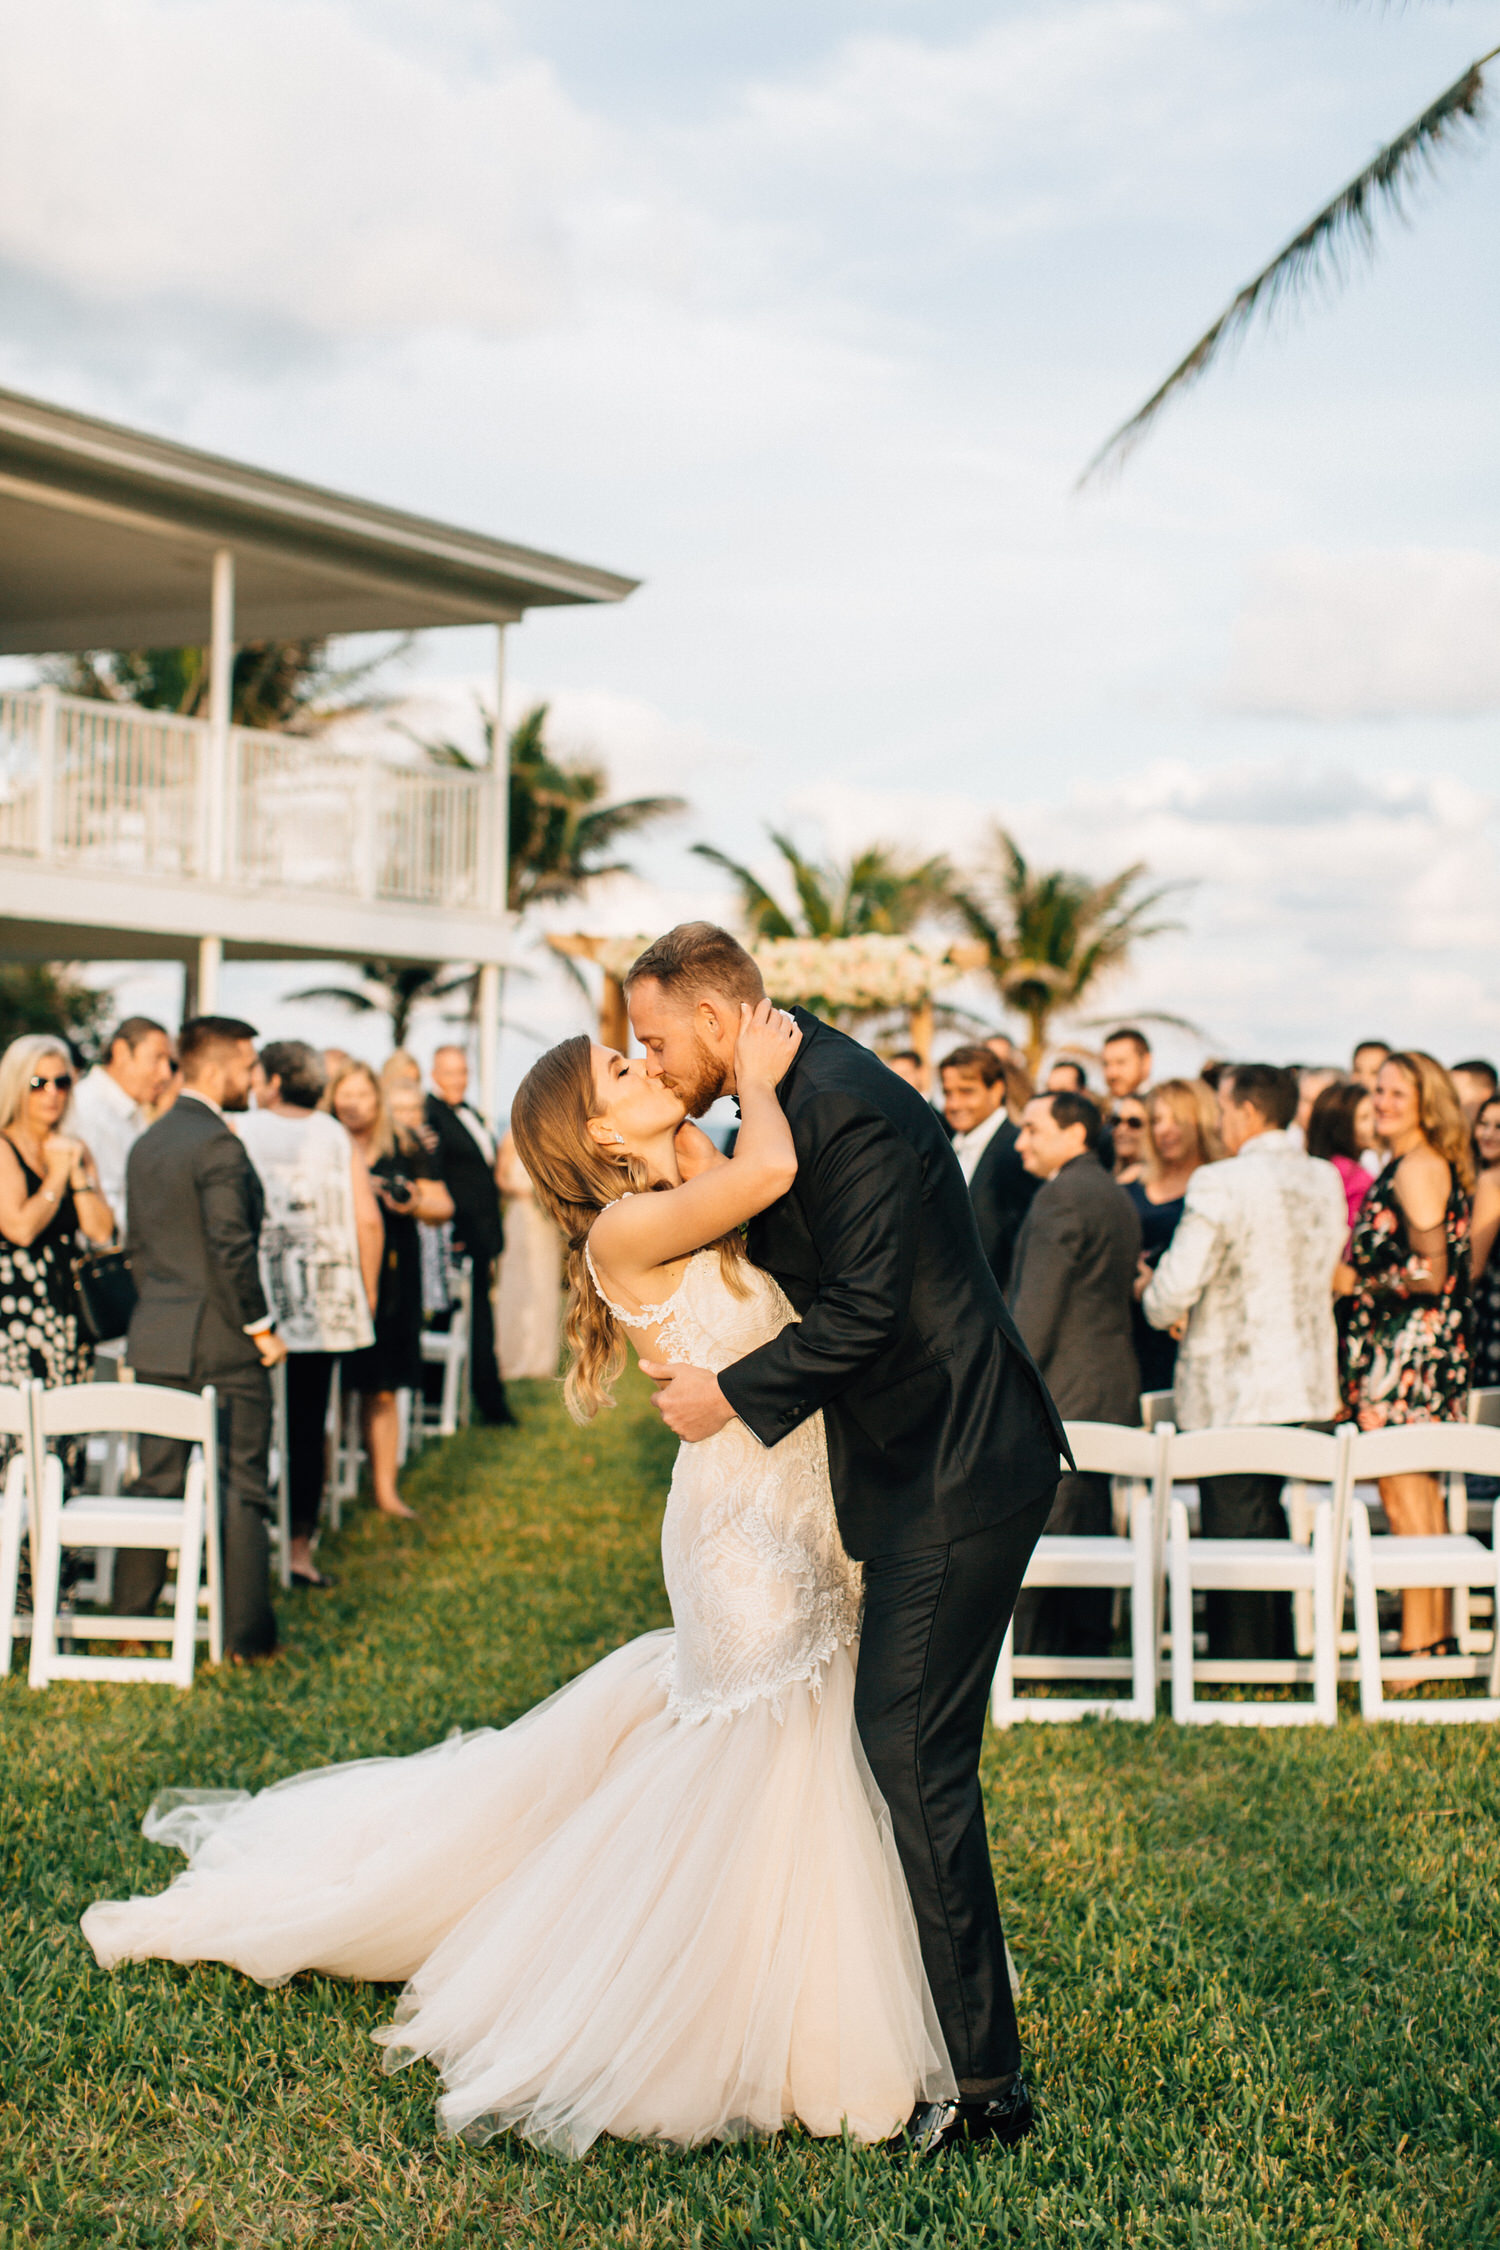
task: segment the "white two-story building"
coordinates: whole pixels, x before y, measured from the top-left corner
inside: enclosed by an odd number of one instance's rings
[[[535,606],[619,601],[634,589],[632,579],[271,474],[0,391],[0,654],[209,644],[210,716],[192,719],[41,690],[0,694],[0,954],[9,959],[134,958],[182,961],[193,1006],[211,1011],[224,958],[475,962],[480,967],[480,1082],[487,1107],[494,1103],[500,970],[506,959],[506,777],[354,758],[310,739],[230,724],[231,670],[236,642],[489,623],[497,629],[496,697],[502,684],[505,628]]]

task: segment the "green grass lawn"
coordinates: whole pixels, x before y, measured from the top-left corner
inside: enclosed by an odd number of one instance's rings
[[[0,1684],[4,2015],[0,2019],[0,2250],[31,2244],[418,2246],[887,2245],[1361,2246],[1500,2245],[1500,1758],[1490,1729],[1366,1729],[1348,1714],[1335,1734],[1040,1726],[990,1740],[985,1771],[1002,1904],[1025,1982],[1021,2016],[1043,2112],[1037,2137],[1009,2157],[958,2157],[914,2174],[882,2154],[802,2138],[686,2154],[607,2143],[573,2166],[504,2140],[479,2150],[435,2140],[431,2072],[382,2077],[368,2033],[388,2016],[393,1992],[309,1977],[269,1993],[218,1967],[95,1969],[76,1925],[91,1898],[159,1887],[181,1862],[140,1839],[145,1803],[168,1784],[255,1787],[312,1763],[427,1745],[453,1728],[505,1721],[628,1637],[666,1621],[655,1544],[671,1449],[637,1382],[595,1432],[574,1432],[546,1388],[521,1386],[522,1431],[468,1434],[428,1453],[407,1484],[422,1524],[396,1528],[361,1512],[324,1558],[342,1579],[335,1595],[284,1603],[285,1655],[261,1671],[204,1675],[189,1696],[163,1689]]]

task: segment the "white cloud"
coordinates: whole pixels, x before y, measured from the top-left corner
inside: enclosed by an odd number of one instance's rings
[[[1374,1024],[1383,1035],[1428,1046],[1441,1055],[1500,1045],[1500,992],[1489,967],[1500,955],[1500,800],[1444,775],[1365,779],[1335,770],[1266,761],[1216,773],[1165,763],[1109,784],[1077,786],[1057,799],[1009,809],[1006,821],[1036,864],[1074,866],[1100,877],[1142,860],[1154,880],[1187,884],[1177,907],[1186,929],[1143,946],[1131,971],[1102,994],[1100,1006],[1122,1014],[1155,1008],[1191,1018],[1212,1049],[1282,1058],[1339,1057]],[[976,799],[826,785],[802,792],[791,808],[841,854],[875,838],[896,838],[969,864],[997,809]],[[1187,1062],[1202,1055],[1203,1043],[1162,1041]]]
[[[670,280],[676,255],[672,227],[613,135],[568,96],[551,66],[536,53],[446,52],[437,42],[403,43],[345,0],[260,0],[253,10],[228,0],[119,0],[107,10],[88,0],[49,0],[49,6],[9,12],[0,136],[0,258],[106,303],[195,302],[243,320],[274,318],[338,337],[420,327],[508,335],[551,322],[568,309],[586,272],[609,272],[613,283]]]
[[[1409,715],[1472,715],[1500,708],[1500,556],[1464,549],[1363,550],[1340,554],[1304,547],[1274,555],[1260,565],[1234,629],[1224,700],[1229,709],[1261,715],[1306,717],[1329,721]]]

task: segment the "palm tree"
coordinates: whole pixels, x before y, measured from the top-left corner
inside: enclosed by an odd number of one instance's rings
[[[685,800],[675,796],[652,796],[609,802],[607,770],[599,763],[553,752],[545,738],[549,706],[541,702],[525,714],[508,737],[508,863],[507,902],[511,912],[522,916],[531,906],[577,898],[604,876],[632,871],[630,861],[612,856],[621,840],[686,809]],[[494,715],[484,711],[482,719],[487,756],[477,762],[451,741],[428,741],[421,745],[433,762],[475,771],[493,762],[496,730]]]
[[[393,1049],[404,1047],[414,1012],[460,993],[471,994],[477,980],[472,970],[449,972],[437,965],[400,964],[379,960],[362,963],[360,986],[332,985],[311,987],[286,996],[292,1001],[333,1004],[361,1014],[385,1014],[389,1019]]]
[[[231,719],[235,725],[307,735],[321,733],[336,721],[370,709],[381,699],[368,692],[371,676],[405,652],[412,636],[404,636],[393,645],[346,667],[329,662],[327,639],[246,642],[235,649],[231,686]],[[150,649],[83,652],[62,658],[43,668],[49,683],[68,694],[194,716],[206,715],[209,692],[209,651],[201,645]]]
[[[1258,317],[1316,287],[1327,293],[1344,281],[1357,257],[1374,255],[1377,218],[1382,208],[1403,217],[1410,191],[1420,176],[1433,170],[1446,144],[1470,139],[1481,123],[1485,68],[1500,56],[1499,46],[1476,60],[1327,204],[1242,289],[1145,402],[1099,449],[1079,479],[1082,485],[1107,468],[1119,468],[1148,431],[1165,405],[1204,373],[1224,348],[1241,336]]]
[[[807,858],[783,832],[767,831],[782,858],[799,906],[788,912],[747,866],[709,844],[699,843],[691,849],[730,875],[740,890],[743,916],[754,936],[762,939],[908,933],[927,914],[949,911],[953,874],[949,861],[938,855],[919,862],[883,845],[868,846],[846,863],[818,863]],[[802,928],[794,918],[800,909]]]
[[[1148,870],[1137,862],[1100,883],[1068,870],[1033,870],[1008,830],[995,826],[991,861],[968,886],[955,890],[952,899],[973,939],[985,947],[984,969],[1006,1006],[1026,1018],[1027,1060],[1034,1075],[1039,1068],[1054,1016],[1075,1009],[1108,972],[1124,967],[1137,943],[1182,925],[1153,916],[1178,884],[1143,887]]]

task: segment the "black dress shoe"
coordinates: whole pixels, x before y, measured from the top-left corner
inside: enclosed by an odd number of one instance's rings
[[[984,2102],[953,2099],[918,2105],[896,2145],[898,2152],[926,2160],[953,2146],[996,2142],[1005,2147],[1016,2144],[1033,2130],[1035,2119],[1033,2102],[1024,2077],[1017,2073],[1007,2088]]]
[[[338,1579],[315,1570],[307,1572],[292,1568],[290,1575],[293,1588],[312,1590],[323,1590],[335,1588]]]

